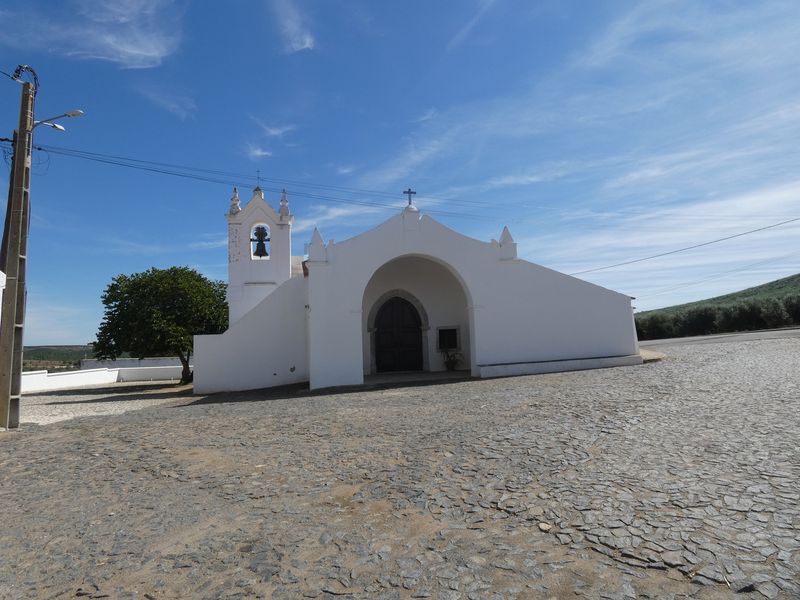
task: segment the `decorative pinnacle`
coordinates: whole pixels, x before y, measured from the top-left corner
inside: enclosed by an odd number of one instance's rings
[[[507,226],[504,226],[500,236],[499,243],[502,245],[510,243],[514,243],[513,238]]]
[[[283,217],[284,216],[289,216],[288,199],[287,193],[284,187],[281,194],[280,201],[279,215]]]
[[[230,214],[235,214],[241,211],[240,198],[239,200],[238,189],[234,185],[233,191],[233,195],[231,199]]]

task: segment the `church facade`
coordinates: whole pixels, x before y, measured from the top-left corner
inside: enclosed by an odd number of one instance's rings
[[[518,258],[516,245],[507,227],[497,240],[486,242],[466,237],[423,214],[412,204],[375,228],[342,242],[325,241],[315,228],[306,259],[291,255],[291,229],[294,219],[284,192],[276,212],[266,201],[258,187],[243,209],[235,191],[228,214],[230,327],[224,334],[195,336],[194,387],[196,393],[255,389],[308,381],[311,389],[362,384],[366,375],[389,372],[463,370],[478,378],[641,364],[630,297]]]

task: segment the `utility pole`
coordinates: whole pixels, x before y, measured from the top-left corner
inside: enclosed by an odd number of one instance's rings
[[[0,324],[0,427],[19,428],[23,338],[26,298],[26,265],[30,207],[29,203],[32,137],[34,125],[34,102],[37,86],[33,83],[23,81],[18,129],[14,133],[12,170],[2,246],[0,253],[0,268],[6,273],[6,287],[2,300],[2,320]],[[14,75],[17,80],[24,70],[31,71],[36,82],[35,74],[30,67],[19,67]]]

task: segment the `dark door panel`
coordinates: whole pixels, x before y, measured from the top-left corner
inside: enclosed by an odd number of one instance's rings
[[[417,311],[411,303],[399,297],[393,297],[384,303],[377,313],[375,324],[376,331],[375,336],[376,347],[375,352],[377,372],[403,371],[422,370],[422,347],[421,320]]]

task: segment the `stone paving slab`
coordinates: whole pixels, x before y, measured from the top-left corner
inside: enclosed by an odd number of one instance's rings
[[[800,339],[786,339],[670,347],[666,360],[632,367],[333,394],[308,394],[298,388],[182,399],[165,406],[110,416],[88,417],[0,434],[0,497],[5,527],[0,533],[0,598],[443,598],[447,599],[580,598],[800,598],[800,446]]]

